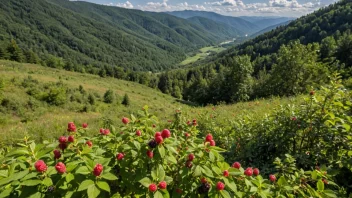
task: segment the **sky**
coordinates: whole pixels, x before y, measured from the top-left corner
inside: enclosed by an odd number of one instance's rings
[[[337,1],[338,0],[84,0],[86,1],[105,5],[123,7],[125,8],[159,12],[182,10],[196,10],[216,12],[217,13],[230,16],[275,16],[298,17],[307,14]]]

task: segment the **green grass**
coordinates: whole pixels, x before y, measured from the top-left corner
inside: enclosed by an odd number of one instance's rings
[[[212,53],[218,53],[226,49],[226,48],[214,46],[209,46],[211,47],[207,47],[201,48],[197,54],[193,56],[188,56],[185,60],[180,63],[180,65],[185,65],[196,62],[196,61],[201,60],[208,56],[208,53],[214,52]]]
[[[116,124],[120,124],[122,116],[127,116],[140,110],[144,105],[148,105],[151,113],[158,116],[159,120],[157,124],[157,129],[161,129],[168,120],[172,120],[176,109],[181,109],[189,119],[197,119],[202,120],[206,116],[215,116],[214,120],[221,119],[237,119],[248,115],[263,116],[280,105],[291,103],[299,103],[299,98],[276,98],[239,103],[232,105],[219,105],[214,108],[212,106],[204,107],[191,107],[179,102],[175,99],[156,90],[136,83],[110,78],[103,78],[94,75],[78,73],[55,69],[29,64],[24,64],[7,61],[0,61],[0,78],[4,80],[5,84],[3,91],[3,98],[9,99],[15,106],[8,108],[3,107],[0,102],[0,144],[7,143],[16,142],[28,134],[33,138],[39,140],[53,138],[65,134],[67,123],[73,121],[79,126],[84,122],[89,123],[89,128],[88,133],[92,134],[97,133],[102,124],[102,118],[107,118],[112,120]],[[77,89],[81,84],[88,93],[96,93],[102,97],[106,90],[111,89],[118,95],[118,100],[113,104],[107,104],[99,100],[95,106],[94,110],[83,113],[77,110],[82,104],[70,102],[61,106],[53,106],[42,101],[38,101],[26,93],[26,89],[20,85],[22,81],[29,76],[39,81],[39,84],[62,81],[64,85],[71,89]],[[131,101],[131,105],[126,107],[120,104],[126,92],[129,96]],[[29,101],[34,101],[39,104],[33,109],[28,107]]]

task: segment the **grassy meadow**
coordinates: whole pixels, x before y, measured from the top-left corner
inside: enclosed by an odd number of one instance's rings
[[[180,63],[180,65],[185,65],[196,62],[197,60],[201,60],[208,56],[210,52],[211,53],[218,53],[226,49],[226,48],[215,46],[208,46],[210,47],[205,47],[200,49],[197,54],[196,54],[193,56],[188,56],[185,60]]]
[[[120,124],[121,117],[134,113],[141,109],[143,106],[148,105],[151,113],[157,116],[160,120],[156,125],[161,127],[174,117],[175,110],[180,109],[190,119],[209,120],[205,117],[210,117],[215,121],[218,119],[236,119],[251,115],[261,117],[280,105],[300,102],[299,98],[276,98],[239,103],[232,105],[221,104],[217,106],[197,107],[190,106],[178,101],[172,97],[156,90],[136,83],[110,78],[102,78],[98,76],[61,70],[30,64],[19,63],[7,61],[0,61],[0,75],[4,85],[2,91],[2,100],[0,107],[0,144],[10,144],[18,141],[27,135],[38,140],[49,139],[65,133],[67,123],[72,121],[79,125],[86,121],[89,125],[89,133],[94,134],[103,124],[103,120],[109,120],[115,124]],[[80,85],[82,86],[86,94],[91,93],[96,96],[96,101],[94,105],[90,105],[87,111],[84,101],[72,101],[72,98],[67,98],[65,103],[60,105],[53,105],[37,99],[29,94],[30,86],[25,88],[23,85],[25,81],[30,76],[31,79],[38,81],[31,86],[39,86],[39,89],[43,89],[51,83],[62,82],[64,86],[71,90],[76,90],[75,95]],[[115,101],[111,104],[103,103],[103,95],[109,89],[113,90],[116,96]],[[121,104],[122,99],[125,94],[128,94],[130,101],[130,106],[125,106]]]

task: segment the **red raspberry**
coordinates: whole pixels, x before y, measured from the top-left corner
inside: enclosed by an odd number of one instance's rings
[[[190,125],[192,123],[189,121],[187,121],[187,125]]]
[[[47,166],[43,160],[39,160],[34,164],[36,165],[34,165],[37,171],[43,173],[41,172],[45,172],[47,170]]]
[[[229,176],[229,172],[230,171],[226,170],[223,172],[223,176],[228,177]]]
[[[96,176],[100,176],[100,174],[101,174],[103,170],[103,166],[100,164],[96,164],[95,168],[94,166],[93,174]]]
[[[260,172],[258,168],[254,168],[253,170],[253,174],[256,176],[257,176],[261,173]]]
[[[110,134],[110,130],[109,129],[105,129],[103,133],[105,135],[109,135]]]
[[[210,146],[215,146],[216,144],[214,140],[211,140],[210,142]]]
[[[54,153],[54,157],[55,159],[59,159],[61,156],[61,154],[59,150],[54,150],[53,153]]]
[[[185,137],[187,138],[191,136],[190,134],[186,132],[185,134],[184,132]]]
[[[139,130],[137,130],[136,133],[137,136],[141,136],[141,131]]]
[[[102,128],[100,128],[100,134],[104,134],[104,129]]]
[[[68,138],[68,142],[72,142],[70,143],[74,142],[74,136],[69,136]]]
[[[149,185],[149,191],[151,192],[155,192],[157,189],[157,185],[153,183]]]
[[[311,97],[312,96],[315,94],[314,90],[311,90],[310,93]]]
[[[233,168],[240,169],[241,165],[239,162],[234,162],[232,166]]]
[[[68,125],[67,131],[70,132],[75,132],[76,131],[76,127],[73,122],[69,122]]]
[[[167,187],[167,183],[165,181],[161,181],[158,186],[160,189],[166,189]]]
[[[195,157],[194,154],[189,154],[188,156],[188,160],[191,161],[193,161]]]
[[[276,176],[272,174],[270,175],[269,176],[270,181],[275,182],[276,180]]]
[[[82,126],[84,129],[88,127],[88,124],[87,123],[83,123]]]
[[[65,143],[61,143],[60,142],[59,147],[61,150],[65,150],[67,148],[67,144]]]
[[[187,161],[185,165],[187,168],[191,168],[193,165],[191,161]]]
[[[55,166],[56,169],[59,174],[62,174],[66,172],[66,167],[64,163],[60,162],[58,162]]]
[[[59,142],[62,143],[62,144],[67,142],[67,138],[64,136],[62,136],[59,138]]]
[[[224,190],[225,186],[225,184],[221,182],[218,182],[216,188],[217,186],[217,190],[222,191],[220,190]]]
[[[154,154],[153,155],[153,151],[148,150],[147,152],[147,156],[150,158],[153,158]]]
[[[158,144],[162,144],[163,140],[164,139],[160,136],[157,136],[155,139],[155,140]]]
[[[124,118],[123,116],[122,121],[126,126],[129,122],[129,119],[125,117]]]
[[[86,144],[90,147],[92,147],[93,143],[89,140],[85,142],[87,143]]]
[[[201,178],[201,183],[207,183],[207,182],[206,178]]]
[[[117,160],[122,160],[124,158],[124,154],[122,153],[118,153],[116,156]]]
[[[296,117],[292,117],[291,119],[292,121],[296,121],[298,119]]]
[[[161,134],[161,136],[165,139],[170,137],[171,135],[170,131],[168,129],[164,129]]]
[[[206,137],[205,141],[207,142],[211,142],[209,141],[213,140],[213,136],[210,134],[209,133]]]
[[[162,135],[161,134],[160,132],[156,132],[154,136],[154,138],[155,138]]]
[[[253,169],[250,167],[248,167],[244,172],[245,175],[248,176],[252,176],[253,174]]]

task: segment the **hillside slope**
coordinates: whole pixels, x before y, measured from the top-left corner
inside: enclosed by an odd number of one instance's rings
[[[15,39],[22,49],[34,51],[42,59],[47,59],[49,54],[62,58],[75,64],[100,66],[105,65],[114,65],[135,70],[156,71],[171,67],[185,58],[185,52],[195,50],[203,46],[216,43],[226,39],[186,20],[161,13],[153,13],[100,5],[84,2],[60,0],[38,0],[34,1],[18,0],[0,1],[0,24],[4,28],[0,28],[0,45],[6,45],[11,38]]]
[[[292,41],[299,40],[302,44],[306,44],[316,42],[320,43],[325,38],[329,36],[334,36],[338,39],[342,33],[352,29],[352,2],[347,0],[343,0],[327,7],[293,21],[286,26],[282,26],[272,31],[268,32],[233,48],[227,50],[218,56],[218,60],[224,60],[229,57],[233,57],[235,55],[251,55],[253,61],[256,57],[276,53],[283,44],[287,44]]]
[[[281,26],[289,25],[288,24],[292,21],[285,21],[285,22],[273,25],[263,29],[255,33],[250,36],[252,38],[254,38],[268,32],[270,32],[270,31],[275,29]]]
[[[244,33],[231,26],[224,23],[220,23],[203,17],[196,16],[194,17],[188,18],[187,20],[193,23],[202,27],[208,31],[212,33],[222,37],[222,38],[233,39],[234,37],[238,37],[239,35],[243,35]]]
[[[245,36],[247,34],[251,34],[255,32],[260,30],[261,28],[256,25],[238,17],[224,16],[213,12],[199,11],[187,10],[183,10],[185,11],[179,11],[167,12],[168,14],[176,16],[181,18],[185,18],[185,19],[197,16],[207,18],[209,19],[217,22],[226,24],[242,32],[241,36]]]

